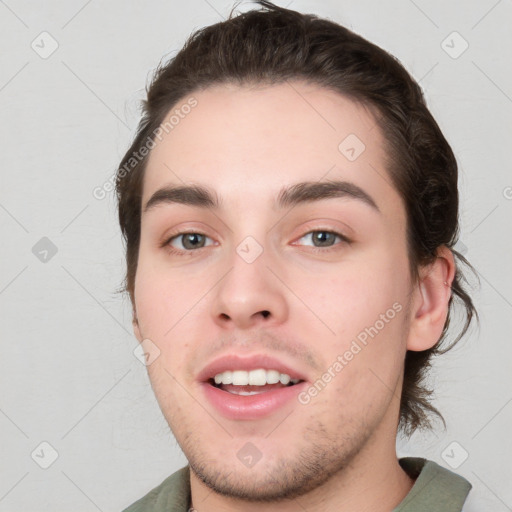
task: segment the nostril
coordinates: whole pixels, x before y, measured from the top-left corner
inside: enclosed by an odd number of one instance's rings
[[[266,310],[262,311],[261,313],[264,318],[268,318],[266,317],[270,316],[270,312]]]

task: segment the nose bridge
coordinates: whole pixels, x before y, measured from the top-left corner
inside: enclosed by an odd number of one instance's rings
[[[260,322],[271,323],[280,323],[286,318],[288,311],[284,290],[282,285],[268,267],[275,264],[270,253],[253,237],[247,236],[234,249],[229,258],[230,270],[216,288],[212,308],[212,312],[215,321],[225,327],[229,324],[244,328],[252,326]]]

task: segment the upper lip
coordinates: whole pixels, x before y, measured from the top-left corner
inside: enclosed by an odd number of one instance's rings
[[[272,356],[263,354],[247,355],[228,354],[215,359],[204,367],[197,376],[198,381],[205,382],[212,378],[216,375],[228,370],[243,370],[247,371],[259,369],[276,370],[282,373],[287,374],[293,379],[306,380],[305,375],[300,371]]]

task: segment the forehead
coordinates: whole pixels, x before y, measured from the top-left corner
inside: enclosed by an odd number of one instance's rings
[[[398,209],[401,201],[385,169],[386,156],[384,139],[373,115],[366,107],[336,92],[315,85],[302,82],[287,82],[282,84],[268,86],[262,85],[242,86],[223,84],[193,93],[172,107],[165,119],[171,121],[150,153],[143,184],[143,205],[157,189],[167,185],[200,184],[212,188],[219,197],[239,201],[254,197],[260,204],[275,197],[278,191],[295,183],[307,181],[340,180],[348,181],[362,188],[386,209]]]

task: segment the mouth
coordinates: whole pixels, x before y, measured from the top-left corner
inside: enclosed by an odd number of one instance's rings
[[[272,369],[259,368],[250,371],[240,370],[227,370],[219,373],[208,380],[209,384],[223,391],[240,396],[250,396],[268,392],[277,389],[281,389],[285,387],[291,387],[304,381],[299,378],[293,378],[287,373],[282,373],[278,370]]]
[[[221,415],[230,419],[241,420],[250,420],[259,419],[272,414],[283,407],[295,397],[307,385],[305,376],[287,365],[273,358],[265,356],[256,356],[245,358],[232,355],[220,359],[207,366],[198,376],[203,391],[207,400]]]

